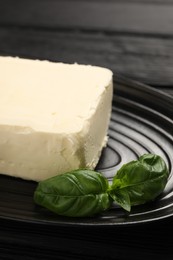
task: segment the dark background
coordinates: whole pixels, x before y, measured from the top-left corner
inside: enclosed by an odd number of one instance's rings
[[[16,55],[24,57],[46,59],[67,62],[77,62],[87,64],[94,64],[108,67],[116,73],[119,73],[128,77],[166,90],[172,93],[173,77],[173,0],[118,0],[50,0],[0,0],[0,55]]]

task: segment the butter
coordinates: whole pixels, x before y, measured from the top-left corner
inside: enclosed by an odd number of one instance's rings
[[[8,57],[0,57],[0,146],[0,173],[29,180],[39,181],[74,169],[83,168],[87,168],[94,169],[97,164],[101,154],[102,148],[107,144],[107,134],[111,111],[113,86],[112,79],[112,72],[108,69],[95,66],[85,65],[56,63],[47,61],[42,61]]]

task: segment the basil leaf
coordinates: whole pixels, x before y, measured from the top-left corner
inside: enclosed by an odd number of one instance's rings
[[[120,205],[126,210],[130,211],[132,205],[137,205],[142,204],[155,199],[164,189],[168,179],[169,173],[165,162],[160,156],[152,154],[145,154],[136,161],[132,161],[122,166],[113,179],[112,185],[109,192],[110,196]]]
[[[90,216],[98,213],[109,208],[112,202],[112,199],[107,192],[109,185],[107,179],[100,173],[94,171],[88,170],[77,170],[50,178],[46,180],[40,182],[37,187],[34,194],[34,199],[36,203],[60,215],[74,217],[79,217]]]
[[[131,209],[130,198],[128,192],[125,191],[127,190],[121,189],[117,189],[119,190],[115,190],[117,191],[113,193],[112,191],[110,194],[114,201],[118,202],[116,203],[118,204],[127,211],[130,211]]]

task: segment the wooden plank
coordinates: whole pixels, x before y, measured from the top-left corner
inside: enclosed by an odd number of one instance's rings
[[[72,31],[61,31],[37,30],[10,28],[6,28],[0,27],[0,54],[32,58],[46,59],[56,61],[60,61],[70,63],[74,62],[104,66],[112,69],[115,74],[120,74],[125,76],[148,84],[152,84],[158,86],[167,87],[173,85],[173,59],[172,38],[148,37],[128,35],[119,35],[110,33],[99,33]]]
[[[160,5],[173,4],[173,0],[79,0],[80,2],[84,1],[84,2],[88,1],[89,2],[106,2],[108,5],[110,2],[119,3],[136,3],[140,4],[138,3],[149,4],[157,4],[155,5],[159,4]]]
[[[169,4],[173,4],[173,0],[79,0],[80,2],[83,1],[98,2],[103,2],[110,3],[108,2],[121,3],[135,3],[154,4],[152,3],[157,4],[164,4],[162,5]]]
[[[45,0],[32,0],[28,1],[24,0],[15,0],[17,1],[9,0],[0,0],[0,25],[9,25],[32,26],[52,28],[70,28],[94,30],[100,30],[124,32],[134,32],[158,34],[173,34],[173,5],[168,3],[167,4],[143,3],[129,2],[124,3],[111,1],[108,2],[104,1],[86,1],[72,0],[74,1],[64,0],[51,1]]]

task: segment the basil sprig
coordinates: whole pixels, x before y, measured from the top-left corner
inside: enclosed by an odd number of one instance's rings
[[[113,180],[112,185],[109,192],[112,198],[122,207],[129,212],[131,210],[131,206],[143,204],[149,201],[154,200],[157,196],[161,194],[165,187],[169,176],[169,173],[165,162],[160,156],[151,154],[145,154],[136,161],[132,161],[122,166],[114,177]]]
[[[34,199],[36,203],[41,205],[56,213],[60,215],[66,216],[77,217],[90,216],[98,213],[110,207],[112,202],[111,198],[107,192],[109,185],[107,179],[100,173],[90,170],[80,169],[82,170],[77,170],[67,173],[62,174],[40,182],[34,194]]]
[[[166,164],[160,156],[152,154],[145,154],[135,161],[132,161],[124,165],[118,170],[113,179],[111,184],[109,184],[107,179],[102,174],[98,172],[86,169],[80,169],[50,178],[39,183],[34,194],[34,199],[36,203],[60,215],[74,217],[81,217],[92,216],[110,208],[113,201],[114,201],[127,211],[131,211],[131,206],[143,204],[156,198],[164,189],[168,180],[169,174]]]

